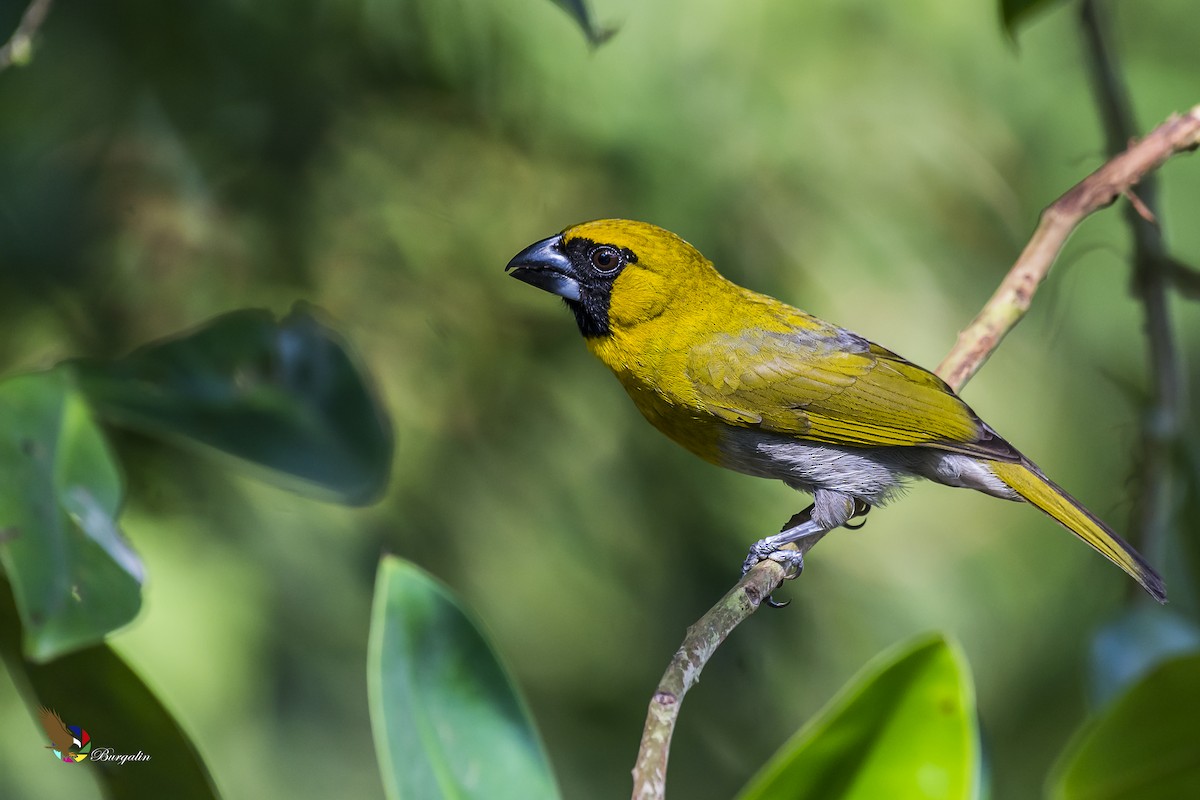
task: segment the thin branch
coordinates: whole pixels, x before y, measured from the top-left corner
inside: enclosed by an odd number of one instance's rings
[[[700,673],[720,645],[735,627],[756,611],[764,599],[780,587],[784,579],[784,568],[775,561],[765,560],[755,566],[715,605],[687,631],[684,641],[671,660],[651,700],[636,764],[633,770],[634,783],[632,797],[636,800],[649,800],[665,797],[667,764],[671,739],[684,694],[698,682]],[[820,533],[785,546],[806,554],[826,533]],[[801,521],[793,516],[792,524]]]
[[[1173,474],[1172,463],[1173,450],[1180,435],[1186,402],[1180,362],[1169,315],[1168,289],[1175,266],[1166,250],[1161,228],[1157,223],[1157,181],[1149,174],[1138,188],[1139,201],[1126,209],[1126,218],[1133,236],[1133,291],[1143,303],[1151,382],[1151,398],[1143,417],[1139,475],[1140,487],[1136,500],[1135,524],[1136,538],[1145,548],[1156,547],[1162,540],[1172,519]],[[1081,27],[1109,153],[1118,153],[1135,131],[1132,104],[1114,55],[1106,40],[1106,23],[1096,0],[1085,0],[1081,5]]]
[[[954,347],[936,371],[957,391],[963,386],[1027,311],[1033,296],[1071,233],[1089,215],[1113,203],[1174,155],[1200,147],[1200,105],[1183,115],[1171,117],[1141,140],[1133,143],[1046,208],[1033,235],[1016,262],[974,321],[961,332]],[[1143,190],[1138,193],[1146,200]]]
[[[1106,152],[1111,156],[1123,150],[1131,138],[1135,135],[1132,102],[1119,74],[1115,60],[1106,43],[1098,6],[1093,0],[1083,0],[1080,7],[1080,19],[1091,78],[1094,82],[1097,95],[1097,102],[1106,142]],[[1153,175],[1142,182],[1142,195],[1155,195]],[[1149,203],[1153,206],[1153,196]]]
[[[32,47],[32,39],[45,20],[52,4],[52,0],[32,0],[23,15],[16,29],[6,43],[0,47],[0,72],[15,63],[27,60]]]
[[[1026,248],[979,315],[959,336],[956,344],[936,372],[956,390],[960,390],[1025,313],[1035,293],[1071,232],[1090,214],[1109,205],[1173,155],[1200,147],[1200,105],[1184,116],[1174,116],[1081,182],[1047,208]],[[696,684],[705,665],[733,629],[757,610],[763,600],[778,589],[784,579],[784,570],[778,563],[768,560],[755,565],[718,603],[688,629],[685,639],[668,666],[651,700],[633,776],[633,799],[638,800],[664,799],[670,742],[685,693]],[[810,537],[792,546],[806,554],[821,537]]]
[[[1168,263],[1169,276],[1178,292],[1187,299],[1200,300],[1200,272],[1186,264],[1172,258]]]

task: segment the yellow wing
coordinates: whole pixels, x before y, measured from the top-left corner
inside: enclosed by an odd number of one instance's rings
[[[803,439],[848,446],[926,446],[1007,461],[1019,460],[1020,454],[984,424],[964,402],[937,376],[854,334],[788,307],[788,326],[746,329],[736,334],[720,334],[690,351],[687,372],[706,410],[729,423],[755,427]]]
[[[75,743],[74,736],[56,712],[42,705],[39,709],[39,716],[42,727],[56,750],[67,753]]]

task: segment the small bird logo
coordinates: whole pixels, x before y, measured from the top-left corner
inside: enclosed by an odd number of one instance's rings
[[[77,733],[67,726],[55,711],[45,706],[39,706],[39,713],[40,722],[47,736],[52,744],[45,747],[51,749],[65,762],[80,762],[87,758],[90,745],[88,734],[80,728]]]

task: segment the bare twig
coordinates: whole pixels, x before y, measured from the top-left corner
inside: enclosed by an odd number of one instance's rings
[[[1169,276],[1176,289],[1182,296],[1195,300],[1200,299],[1200,271],[1173,258],[1168,263]]]
[[[1167,252],[1157,217],[1157,181],[1148,174],[1138,187],[1138,201],[1126,209],[1126,218],[1133,235],[1133,291],[1142,301],[1151,377],[1151,398],[1143,417],[1138,477],[1140,485],[1136,500],[1135,525],[1136,540],[1146,548],[1157,548],[1171,522],[1173,488],[1172,451],[1181,432],[1185,405],[1185,387],[1171,325],[1167,295],[1174,265]],[[1122,81],[1116,59],[1106,41],[1105,21],[1096,0],[1085,0],[1081,5],[1081,28],[1110,155],[1121,151],[1135,130],[1132,102]]]
[[[938,368],[937,373],[957,390],[963,386],[1028,309],[1032,298],[1071,233],[1088,215],[1111,204],[1173,155],[1200,147],[1200,105],[1183,116],[1173,116],[1109,161],[1046,208],[1031,239],[996,291],[973,322],[961,332],[954,347]],[[1138,192],[1146,200],[1144,188]]]
[[[1200,105],[1184,116],[1174,116],[1067,192],[1044,211],[1038,226],[1022,254],[978,316],[959,336],[956,344],[936,372],[956,390],[960,390],[1028,309],[1031,300],[1071,232],[1088,215],[1109,205],[1173,155],[1200,147]],[[722,599],[688,629],[684,641],[669,664],[651,700],[637,761],[633,771],[635,800],[665,797],[666,777],[670,743],[684,694],[696,683],[705,664],[734,628],[758,609],[762,600],[778,589],[784,578],[783,567],[769,559],[753,567]],[[811,537],[798,543],[805,554],[821,537]]]
[[[0,71],[17,62],[22,62],[28,58],[32,45],[32,39],[45,20],[52,4],[52,0],[32,0],[23,15],[16,29],[6,43],[0,47]]]

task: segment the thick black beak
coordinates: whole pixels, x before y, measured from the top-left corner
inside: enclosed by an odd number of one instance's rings
[[[510,260],[506,269],[512,276],[532,285],[572,301],[580,301],[581,297],[580,285],[573,266],[565,254],[561,234],[533,243]]]

